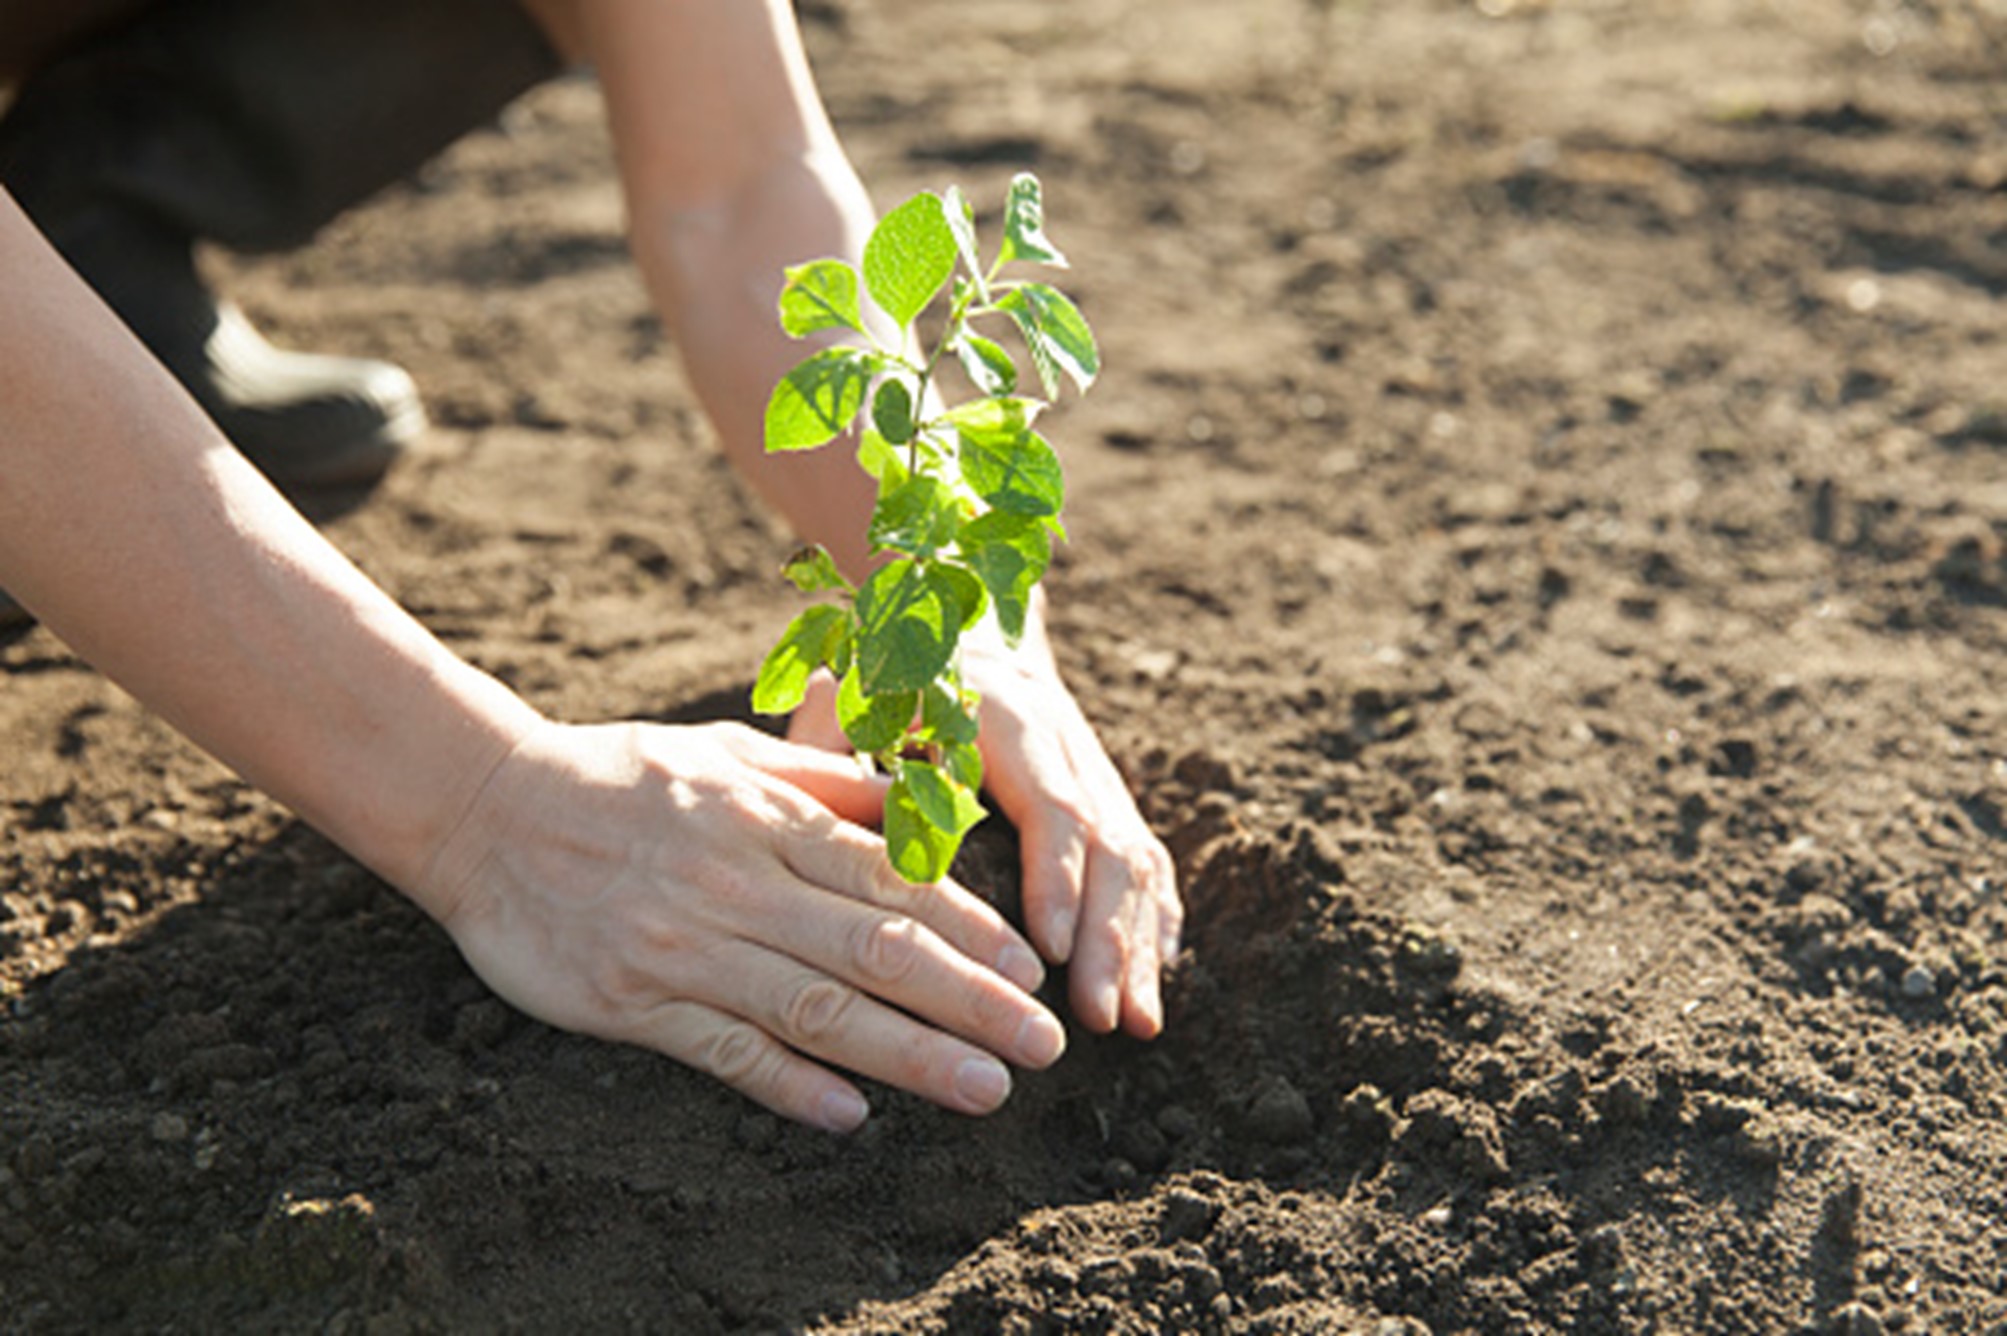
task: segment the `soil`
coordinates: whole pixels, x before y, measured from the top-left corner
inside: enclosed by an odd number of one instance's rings
[[[2007,1331],[2007,344],[2007,21],[1976,0],[1367,0],[1025,0],[1009,5],[819,0],[806,12],[813,56],[840,128],[881,203],[956,181],[992,212],[1011,171],[1034,168],[1110,370],[1052,429],[1070,469],[1072,542],[1052,580],[1065,668],[1181,865],[1192,921],[1156,1044],[1073,1034],[1069,1056],[980,1122],[878,1090],[874,1123],[847,1141],[788,1126],[665,1060],[548,1030],[497,1003],[420,913],[33,630],[0,647],[0,1326],[10,1330],[1269,1332]],[[564,718],[742,716],[752,667],[798,601],[774,573],[789,544],[724,470],[627,258],[596,91],[584,77],[554,83],[299,254],[214,260],[219,280],[285,343],[390,356],[418,375],[438,423],[417,456],[328,532],[449,643]],[[969,878],[1009,900],[1013,844],[1000,830],[977,846]]]

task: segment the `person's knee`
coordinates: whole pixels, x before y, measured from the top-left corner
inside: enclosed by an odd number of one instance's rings
[[[568,67],[583,63],[585,56],[585,39],[579,0],[519,0],[525,10],[540,27],[553,48]]]
[[[20,0],[16,3],[0,4],[0,110],[4,110],[15,84],[75,44],[136,14],[155,0]]]

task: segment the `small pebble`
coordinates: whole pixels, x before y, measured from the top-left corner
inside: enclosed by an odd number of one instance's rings
[[[1196,1115],[1184,1106],[1173,1104],[1165,1107],[1157,1114],[1156,1123],[1159,1130],[1167,1137],[1174,1141],[1182,1141],[1196,1134],[1200,1129],[1200,1122]]]
[[[1259,1139],[1275,1145],[1293,1145],[1308,1140],[1314,1131],[1314,1118],[1307,1100],[1285,1077],[1276,1076],[1265,1083],[1255,1098],[1248,1115],[1248,1130]]]
[[[1904,974],[1901,981],[1901,991],[1905,997],[1914,1000],[1920,1000],[1934,996],[1937,988],[1936,976],[1930,968],[1919,964],[1911,966]]]
[[[190,1131],[186,1118],[179,1114],[169,1111],[163,1111],[155,1116],[150,1127],[150,1134],[155,1141],[165,1144],[179,1143],[188,1139]]]

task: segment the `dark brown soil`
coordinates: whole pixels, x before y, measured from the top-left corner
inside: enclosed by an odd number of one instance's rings
[[[839,0],[811,7],[812,48],[841,128],[882,203],[954,180],[992,206],[1012,169],[1035,168],[1111,370],[1053,431],[1072,470],[1074,542],[1054,580],[1065,664],[1183,866],[1193,920],[1157,1045],[1087,1037],[983,1123],[877,1091],[881,1117],[851,1141],[788,1127],[669,1062],[547,1030],[494,1002],[427,920],[35,632],[0,650],[0,1329],[1050,1332],[2007,1331],[2007,353],[2007,22],[1974,0],[1398,0],[1024,0],[1012,5]],[[738,714],[754,663],[795,603],[772,573],[788,545],[719,464],[631,269],[592,84],[569,80],[295,257],[217,263],[230,289],[289,343],[391,355],[419,375],[439,423],[420,457],[330,532],[452,645],[565,718]],[[1009,896],[1008,838],[971,875]]]

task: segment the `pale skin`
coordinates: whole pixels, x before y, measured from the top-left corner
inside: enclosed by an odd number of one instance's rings
[[[1033,996],[1048,962],[1070,961],[1071,1008],[1083,1027],[1152,1037],[1163,1025],[1157,979],[1177,944],[1181,910],[1169,862],[1058,674],[1040,616],[1017,651],[991,636],[970,651],[968,677],[985,694],[983,746],[993,795],[1023,833],[1028,939],[961,886],[907,887],[889,869],[874,823],[883,789],[841,750],[824,687],[797,716],[788,742],[735,726],[569,725],[550,720],[445,649],[324,541],[229,446],[0,195],[0,522],[0,583],[85,657],[219,758],[299,813],[435,916],[498,995],[551,1024],[655,1049],[707,1073],[783,1115],[838,1132],[869,1115],[856,1073],[973,1115],[994,1111],[1009,1095],[1012,1068],[1046,1068],[1065,1047],[1060,1021]],[[760,447],[760,411],[771,383],[800,355],[773,318],[781,265],[820,255],[854,255],[871,225],[870,207],[822,112],[785,0],[581,0],[538,7],[564,48],[598,67],[619,157],[635,257],[729,455],[766,500],[854,572],[862,568],[871,485],[842,450],[770,461]]]

